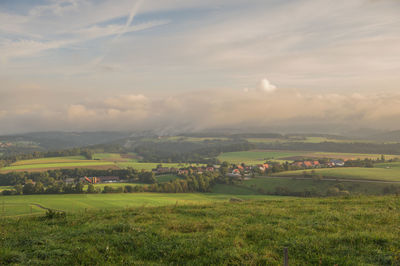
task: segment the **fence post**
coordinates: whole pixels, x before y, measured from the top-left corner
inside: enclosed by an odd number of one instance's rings
[[[286,246],[284,249],[284,266],[289,266],[288,250],[288,249]]]

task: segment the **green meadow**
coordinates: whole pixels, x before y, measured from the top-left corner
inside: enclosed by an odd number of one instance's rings
[[[229,197],[223,196],[189,194],[191,195],[161,195],[152,195],[156,198],[149,204],[148,199],[138,201],[137,205],[126,208],[115,208],[116,205],[125,206],[126,197],[113,200],[114,194],[97,205],[105,204],[106,209],[67,213],[66,217],[54,218],[42,215],[0,219],[0,264],[33,265],[283,265],[283,247],[288,248],[290,265],[400,265],[400,201],[398,197],[315,198],[309,199],[271,197],[229,202]],[[183,204],[183,200],[188,198],[197,198],[196,204]],[[79,203],[81,209],[87,206]],[[135,197],[143,198],[143,194]]]
[[[69,213],[81,212],[86,210],[108,210],[120,208],[143,206],[160,206],[178,204],[196,204],[209,203],[217,201],[227,201],[232,196],[219,194],[191,193],[172,194],[154,193],[118,193],[114,194],[69,194],[47,195],[32,195],[0,196],[0,212],[1,216],[29,215],[31,211],[31,206],[36,213],[45,212],[45,209],[40,209],[37,205],[47,208],[65,211]],[[255,198],[265,199],[269,196],[242,196],[246,199]]]
[[[244,163],[250,165],[259,164],[264,162],[267,160],[279,160],[282,158],[302,155],[302,153],[294,151],[295,152],[285,151],[266,151],[252,150],[254,151],[231,152],[223,153],[217,157],[221,162],[226,161],[230,163]]]
[[[383,195],[385,189],[389,186],[395,186],[400,188],[400,183],[396,184],[362,182],[345,182],[325,180],[305,180],[293,178],[284,178],[262,177],[261,177],[243,181],[240,183],[234,185],[222,184],[218,184],[213,187],[212,192],[225,194],[248,195],[273,194],[282,189],[283,188],[290,193],[303,193],[308,191],[321,196],[327,196],[329,189],[336,187],[340,187],[342,191],[346,191],[353,195]]]
[[[288,176],[290,177],[303,176],[305,171],[310,175],[312,170],[317,174],[322,176],[326,178],[353,179],[366,180],[391,181],[400,181],[400,167],[392,168],[372,168],[350,167],[343,167],[341,168],[326,168],[322,169],[308,170],[288,171],[275,174],[275,176]]]
[[[7,167],[2,168],[1,171],[5,171],[24,170],[47,169],[60,168],[75,168],[73,167],[79,168],[86,167],[86,168],[102,166],[114,166],[114,163],[110,162],[87,161],[84,160],[75,162],[53,163],[44,163],[40,164],[38,163],[22,165],[14,165]]]
[[[287,151],[265,150],[250,150],[252,151],[232,152],[223,153],[217,157],[221,161],[226,161],[230,163],[243,163],[251,165],[259,164],[264,162],[268,160],[273,161],[277,161],[282,162],[287,161],[291,162],[295,159],[310,159],[314,158],[316,159],[320,158],[343,159],[367,159],[365,158],[374,159],[378,159],[382,156],[378,154],[345,153],[323,152],[297,151]],[[400,155],[385,155],[385,159],[390,159],[399,158]]]
[[[58,157],[44,158],[17,161],[10,166],[6,167],[0,169],[0,172],[21,171],[45,171],[49,169],[74,168],[100,168],[104,169],[111,168],[124,168],[131,167],[137,170],[145,170],[149,171],[157,167],[161,163],[146,163],[138,162],[134,154],[128,154],[128,157],[124,157],[120,154],[112,153],[96,153],[94,156],[94,160],[88,160],[81,156]],[[166,163],[161,165],[165,167],[176,168],[187,167],[192,164]],[[202,166],[202,164],[193,164],[196,166]]]

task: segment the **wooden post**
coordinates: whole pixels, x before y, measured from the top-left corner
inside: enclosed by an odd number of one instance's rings
[[[284,249],[284,266],[289,266],[288,250],[288,249],[286,246]]]

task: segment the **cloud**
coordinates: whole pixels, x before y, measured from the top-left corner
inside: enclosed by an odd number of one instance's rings
[[[214,128],[236,128],[244,130],[250,128],[275,128],[280,127],[301,129],[306,130],[311,123],[314,131],[324,130],[324,126],[341,125],[348,130],[363,127],[373,127],[381,129],[399,129],[393,121],[400,116],[400,93],[387,94],[381,93],[368,94],[354,93],[343,94],[327,93],[311,94],[306,92],[286,88],[264,96],[256,92],[242,93],[232,89],[224,89],[160,95],[151,96],[142,94],[122,94],[109,97],[76,97],[69,105],[51,104],[60,102],[56,94],[41,101],[38,97],[35,103],[27,103],[23,105],[3,105],[0,114],[0,122],[3,126],[0,133],[42,130],[146,130],[151,129],[166,133],[173,133]],[[8,97],[14,98],[9,92]]]
[[[7,40],[0,43],[0,49],[2,52],[2,58],[24,57],[28,57],[39,54],[44,51],[53,49],[57,49],[72,43],[72,41],[53,41],[45,42],[30,40],[19,40],[13,41]]]
[[[124,25],[118,24],[110,24],[105,26],[101,26],[95,25],[90,27],[77,30],[76,33],[86,40],[89,40],[101,37],[116,35],[120,35],[122,33],[127,33],[145,30],[151,28],[168,24],[171,21],[167,20],[159,20],[155,21],[151,21],[134,25],[134,26],[125,27]]]
[[[258,90],[263,91],[261,92],[271,93],[276,91],[277,89],[277,87],[276,86],[272,84],[266,79],[262,79],[259,85]]]

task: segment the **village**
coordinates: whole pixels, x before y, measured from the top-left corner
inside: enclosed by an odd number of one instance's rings
[[[175,168],[163,167],[161,163],[157,168],[152,169],[151,173],[156,176],[172,174],[184,177],[193,174],[213,173],[219,171],[223,173],[228,177],[248,179],[257,175],[264,175],[270,173],[279,172],[279,169],[284,169],[282,164],[275,162],[270,162],[256,165],[234,164],[226,167],[227,164],[207,166],[192,166],[180,168]],[[327,161],[322,162],[319,160],[314,160],[298,161],[291,163],[286,163],[286,166],[290,168],[290,170],[301,170],[322,168],[345,167],[345,161],[343,160],[332,159]],[[88,177],[87,176],[79,178],[79,182],[84,183],[95,184],[118,183],[122,183],[128,181],[116,176],[110,176]],[[71,178],[67,178],[64,183],[70,184],[75,183],[77,179]],[[221,171],[221,167],[225,167],[224,171]]]

